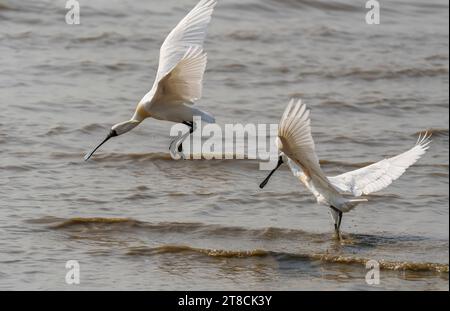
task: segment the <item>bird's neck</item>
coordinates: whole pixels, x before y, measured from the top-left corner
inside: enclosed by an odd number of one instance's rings
[[[135,112],[132,119],[136,121],[142,122],[145,119],[149,117],[151,117],[150,113],[146,110],[144,105],[141,103],[139,103],[136,108]]]

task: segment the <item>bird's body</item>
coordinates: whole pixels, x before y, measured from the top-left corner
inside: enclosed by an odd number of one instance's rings
[[[287,161],[288,165],[293,173],[302,183],[314,196],[319,204],[327,206],[331,206],[342,212],[347,212],[357,205],[359,203],[368,201],[365,199],[358,199],[339,191],[333,184],[329,184],[325,187],[322,186],[323,183],[319,182],[313,177],[311,177],[304,173],[301,169],[295,162],[288,158]]]
[[[185,55],[177,54],[173,54],[167,59],[164,57],[160,57],[160,67],[156,79],[152,88],[142,99],[139,103],[136,112],[142,111],[144,116],[173,122],[180,123],[193,120],[193,116],[200,116],[202,120],[211,123],[215,121],[213,116],[206,112],[192,106],[195,100],[199,99],[202,94],[202,82],[203,76],[206,66],[207,57],[200,46],[187,45]],[[169,54],[171,47],[167,47],[165,42],[162,48],[161,55]],[[169,63],[175,63],[171,67]],[[179,47],[180,51],[184,48]],[[195,42],[189,42],[190,45]],[[177,26],[174,31],[179,27]]]
[[[87,161],[97,149],[110,138],[121,135],[131,130],[147,118],[151,118],[185,124],[191,127],[192,132],[194,116],[199,116],[204,122],[214,123],[215,119],[212,115],[198,108],[192,106],[196,100],[201,99],[203,77],[207,61],[207,56],[203,49],[203,44],[207,33],[207,29],[217,0],[201,0],[177,25],[170,33],[161,46],[158,69],[154,83],[151,89],[139,102],[131,119],[113,126],[106,139],[84,157]]]
[[[286,109],[280,121],[276,143],[280,153],[278,165],[261,184],[261,189],[265,186],[273,173],[283,163],[287,163],[293,173],[315,197],[318,203],[329,207],[335,224],[335,229],[339,237],[342,214],[348,212],[361,203],[368,200],[360,197],[382,189],[386,187],[403,174],[407,168],[416,162],[427,150],[431,141],[427,134],[420,137],[413,148],[397,156],[383,160],[368,166],[340,175],[332,177],[327,177],[322,170],[317,156],[315,152],[315,145],[311,133],[309,111],[299,100],[295,105],[293,99]]]

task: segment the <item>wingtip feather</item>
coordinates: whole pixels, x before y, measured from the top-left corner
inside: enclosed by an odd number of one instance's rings
[[[419,134],[418,141],[417,139],[416,146],[420,146],[423,150],[427,150],[429,148],[432,141],[431,139],[432,135],[427,129],[425,132],[426,133],[420,132]]]

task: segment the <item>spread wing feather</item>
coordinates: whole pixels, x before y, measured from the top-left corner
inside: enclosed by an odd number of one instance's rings
[[[309,111],[304,104],[302,104],[300,100],[295,103],[295,100],[291,100],[284,113],[280,122],[278,132],[278,137],[281,143],[280,150],[286,154],[289,158],[297,164],[308,177],[313,179],[321,184],[321,186],[335,193],[336,189],[330,183],[320,167],[319,160],[315,152],[315,145],[312,137],[309,116]]]
[[[206,55],[203,51],[203,44],[207,34],[207,28],[217,1],[215,0],[201,0],[177,25],[169,34],[162,45],[160,50],[159,65],[157,74],[153,88],[143,97],[142,102],[147,103],[151,101],[155,95],[160,95],[159,87],[167,87],[170,81],[175,81],[175,86],[171,87],[176,89],[177,93],[175,97],[184,99],[190,102],[201,97],[201,85],[206,64]],[[177,89],[181,84],[183,87]],[[177,73],[173,74],[174,70]]]
[[[427,151],[431,142],[430,137],[426,132],[423,136],[419,136],[418,140],[415,146],[409,150],[399,155],[385,159],[368,166],[333,177],[328,178],[333,185],[341,191],[351,193],[356,196],[366,195],[383,189],[390,185],[393,181],[397,179]]]

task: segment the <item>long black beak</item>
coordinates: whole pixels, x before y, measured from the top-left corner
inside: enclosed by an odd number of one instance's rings
[[[89,159],[96,151],[96,150],[111,138],[117,136],[118,136],[116,131],[115,130],[111,130],[105,139],[90,152],[89,153],[85,155],[84,159],[85,161],[89,160]]]
[[[279,156],[279,159],[277,165],[270,173],[266,178],[260,185],[259,187],[262,189],[264,188],[275,171],[284,163],[282,159],[282,156]]]

